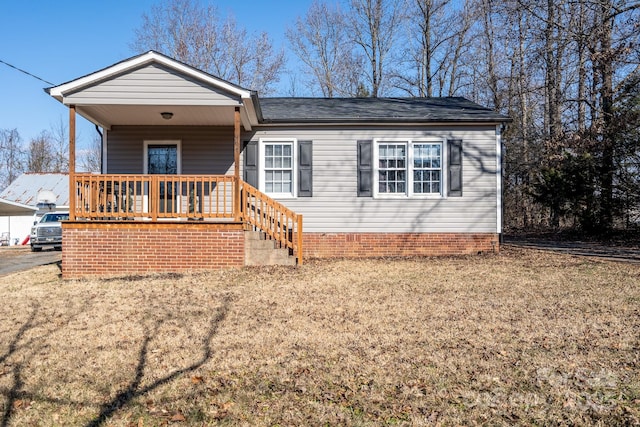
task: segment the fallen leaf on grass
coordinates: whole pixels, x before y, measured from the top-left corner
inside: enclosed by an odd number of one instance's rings
[[[202,376],[195,376],[191,377],[191,381],[194,385],[195,384],[203,383],[204,381]]]
[[[227,417],[229,409],[233,407],[235,405],[234,402],[229,401],[227,402],[222,403],[216,402],[212,402],[212,405],[216,407],[217,408],[214,412],[213,417],[214,419],[221,420]]]
[[[31,405],[32,402],[25,400],[15,400],[13,403],[13,409],[28,409]]]
[[[143,418],[139,418],[137,422],[133,421],[128,423],[127,426],[128,427],[144,427],[144,422]]]
[[[182,422],[186,421],[186,418],[184,416],[184,415],[179,412],[172,416],[170,420],[173,422]]]

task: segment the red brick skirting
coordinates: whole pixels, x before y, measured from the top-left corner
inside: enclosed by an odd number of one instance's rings
[[[245,243],[243,225],[238,223],[182,222],[140,222],[76,221],[63,223],[62,275],[65,279],[114,276],[168,272],[180,272],[242,267],[245,262]],[[499,251],[499,239],[496,233],[303,233],[304,258],[359,258],[457,255]]]
[[[499,248],[499,239],[497,234],[493,233],[304,233],[304,258],[365,258],[411,256],[433,256],[475,254],[485,252],[497,252]]]
[[[98,276],[102,277],[163,272],[178,272],[240,267],[244,266],[244,254],[245,246],[243,226],[237,223],[177,222],[148,223],[142,222],[77,222],[63,222],[62,274],[64,279]]]

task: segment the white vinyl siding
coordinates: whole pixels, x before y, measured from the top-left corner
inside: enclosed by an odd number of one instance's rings
[[[349,232],[440,232],[495,233],[497,229],[496,144],[496,129],[494,125],[468,126],[420,126],[399,128],[389,126],[363,127],[302,127],[287,129],[277,129],[273,127],[255,128],[244,140],[281,139],[313,140],[313,198],[275,198],[295,212],[304,215],[304,232],[344,233]],[[439,194],[409,197],[357,197],[357,142],[361,140],[382,141],[410,141],[429,144],[442,143],[442,177],[440,193],[445,195],[446,165],[446,140],[463,139],[463,197],[446,197]]]
[[[117,75],[107,80],[91,86],[83,88],[75,93],[67,94],[65,98],[65,102],[88,105],[141,105],[209,105],[232,106],[241,104],[239,98],[232,96],[216,88],[180,74],[160,65],[148,65],[122,75]]]
[[[296,141],[313,140],[313,197],[275,197],[295,212],[304,215],[304,232],[344,233],[349,232],[440,232],[495,233],[497,229],[497,176],[496,125],[458,126],[453,126],[375,127],[300,127],[285,129],[262,127],[242,134],[242,141]],[[407,197],[395,198],[357,197],[357,140],[390,140],[397,141],[431,142],[463,139],[463,184],[464,192],[462,197]],[[182,140],[182,174],[233,174],[233,127],[182,127],[164,126],[160,128],[138,126],[114,127],[108,134],[108,173],[143,173],[143,140],[178,139]],[[297,169],[293,178],[295,191],[297,175]],[[444,143],[441,155],[446,156]]]

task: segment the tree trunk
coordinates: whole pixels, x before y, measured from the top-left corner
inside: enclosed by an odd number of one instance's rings
[[[598,64],[597,71],[601,79],[600,96],[601,100],[603,129],[602,136],[602,160],[600,173],[601,179],[601,203],[599,221],[602,228],[607,229],[612,227],[613,212],[614,206],[613,199],[614,173],[615,169],[614,158],[615,133],[613,119],[614,112],[613,103],[614,92],[613,85],[613,67],[614,55],[612,51],[612,32],[614,19],[610,0],[603,0],[600,5],[599,17],[602,21],[600,27]]]

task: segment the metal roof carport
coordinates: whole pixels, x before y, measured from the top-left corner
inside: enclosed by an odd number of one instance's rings
[[[37,211],[37,207],[14,202],[8,200],[0,199],[0,216],[16,216],[33,215]]]

